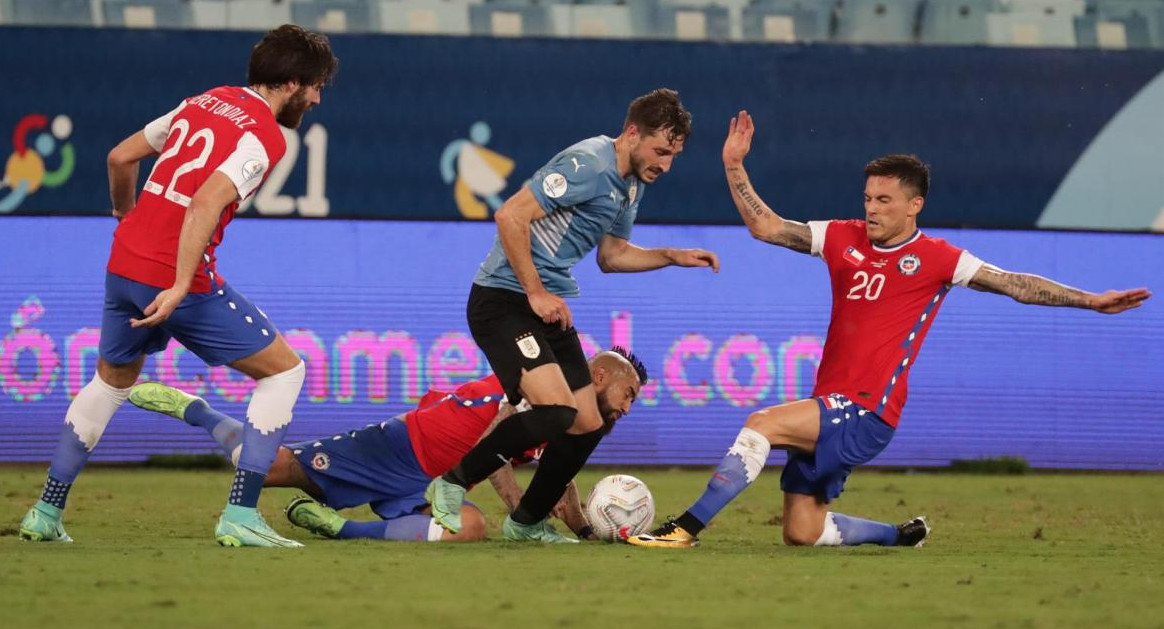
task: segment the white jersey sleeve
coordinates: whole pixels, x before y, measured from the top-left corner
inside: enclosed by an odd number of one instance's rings
[[[216,170],[227,176],[234,184],[238,192],[240,200],[244,200],[254,192],[263,180],[263,174],[267,172],[270,166],[268,155],[263,145],[254,134],[247,132],[242,135],[235,149]]]
[[[807,224],[811,232],[811,243],[810,252],[813,256],[823,258],[823,253],[825,242],[825,238],[828,226],[831,221],[808,221]]]
[[[184,109],[186,105],[186,101],[182,101],[176,108],[164,115],[152,121],[145,126],[143,130],[146,140],[155,151],[161,152],[168,137],[172,121],[175,116]]]
[[[966,287],[977,273],[986,263],[967,251],[963,250],[958,260],[952,280],[952,284],[960,286]]]

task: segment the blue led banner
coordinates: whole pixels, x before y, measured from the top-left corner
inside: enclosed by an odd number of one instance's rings
[[[297,439],[329,435],[408,410],[429,387],[444,388],[487,374],[487,364],[467,334],[463,308],[473,274],[493,239],[492,225],[448,222],[271,221],[240,219],[231,225],[221,251],[221,273],[265,310],[306,359],[309,371],[289,437]],[[742,227],[639,226],[632,239],[640,244],[698,246],[720,252],[724,270],[667,269],[647,274],[601,274],[591,256],[577,268],[584,295],[570,303],[588,351],[616,343],[633,348],[651,372],[652,381],[594,458],[601,463],[708,464],[718,461],[751,410],[809,395],[828,320],[831,290],[821,261],[754,241]],[[943,465],[956,458],[1020,454],[1037,466],[1164,470],[1164,314],[1158,302],[1119,316],[1021,305],[999,296],[955,288],[943,307],[911,378],[911,392],[896,439],[875,463],[887,465]],[[11,217],[0,220],[0,311],[9,323],[0,333],[0,461],[45,461],[50,457],[69,399],[91,378],[95,364],[105,263],[113,219]],[[1034,272],[1089,289],[1152,287],[1164,265],[1161,237],[1153,235],[931,230],[998,266]],[[137,461],[152,453],[211,451],[208,436],[168,418],[125,407],[114,419],[95,455],[96,460]],[[225,368],[210,369],[176,344],[145,363],[147,377],[182,387],[241,417],[251,384]]]
[[[872,47],[349,35],[333,35],[341,71],[298,133],[287,132],[288,154],[246,211],[248,215],[456,220],[485,218],[557,151],[587,136],[618,133],[629,100],[656,86],[676,87],[694,115],[694,133],[672,171],[655,184],[638,218],[649,223],[734,224],[738,220],[729,201],[718,155],[730,115],[745,107],[754,114],[759,129],[749,166],[759,191],[796,219],[827,218],[861,200],[861,167],[876,155],[898,151],[917,153],[934,166],[934,180],[924,218],[930,225],[1016,228],[1051,227],[1164,230],[1164,179],[1155,174],[1163,160],[1164,52],[933,47]],[[189,96],[213,86],[244,81],[247,56],[259,33],[0,27],[0,75],[5,83],[0,115],[4,177],[0,190],[0,214],[105,214],[108,208],[105,156],[116,143]]]

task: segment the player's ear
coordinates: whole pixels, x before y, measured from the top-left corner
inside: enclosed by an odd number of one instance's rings
[[[627,123],[624,129],[623,134],[628,140],[637,141],[641,139],[641,129],[639,129],[638,125],[634,123]]]
[[[598,366],[593,369],[592,374],[592,381],[595,386],[596,390],[600,384],[605,381],[607,375],[607,371],[604,367]]]
[[[909,203],[909,211],[908,215],[911,217],[916,217],[923,208],[925,199],[920,196],[914,196]]]

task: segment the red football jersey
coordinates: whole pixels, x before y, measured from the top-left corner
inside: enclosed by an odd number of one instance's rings
[[[417,409],[406,414],[406,421],[413,450],[424,472],[434,478],[452,469],[477,442],[496,416],[501,402],[505,399],[504,389],[496,376],[492,375],[484,379],[463,384],[452,393],[431,390],[423,397]],[[510,461],[515,465],[540,457],[540,447]]]
[[[109,272],[159,288],[169,288],[174,282],[179,238],[184,217],[192,197],[214,171],[222,172],[235,184],[240,199],[245,199],[255,191],[285,153],[285,141],[268,102],[253,89],[241,87],[218,87],[203,94],[185,99],[176,109],[148,124],[144,130],[147,141],[160,154],[133,208],[117,227],[107,268]],[[221,214],[190,287],[190,293],[205,293],[211,291],[211,279],[215,273],[215,249],[221,243],[225,227],[232,219],[239,204],[231,203]]]
[[[908,374],[916,360],[923,341],[951,285],[966,285],[983,264],[981,260],[941,239],[930,237],[918,232],[901,244],[888,248],[875,245],[868,240],[864,220],[809,222],[813,234],[812,253],[822,258],[828,266],[833,294],[832,314],[813,395],[843,394],[853,402],[877,414],[890,425],[896,427],[906,399]]]

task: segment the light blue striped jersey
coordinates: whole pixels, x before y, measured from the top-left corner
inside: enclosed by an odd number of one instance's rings
[[[577,143],[562,151],[536,172],[527,185],[547,215],[531,224],[532,258],[542,282],[548,291],[563,297],[576,297],[581,292],[571,272],[573,266],[598,245],[605,233],[628,240],[646,186],[633,173],[625,178],[619,176],[613,138],[599,135]],[[478,270],[474,282],[479,285],[523,292],[497,236],[489,254]]]

